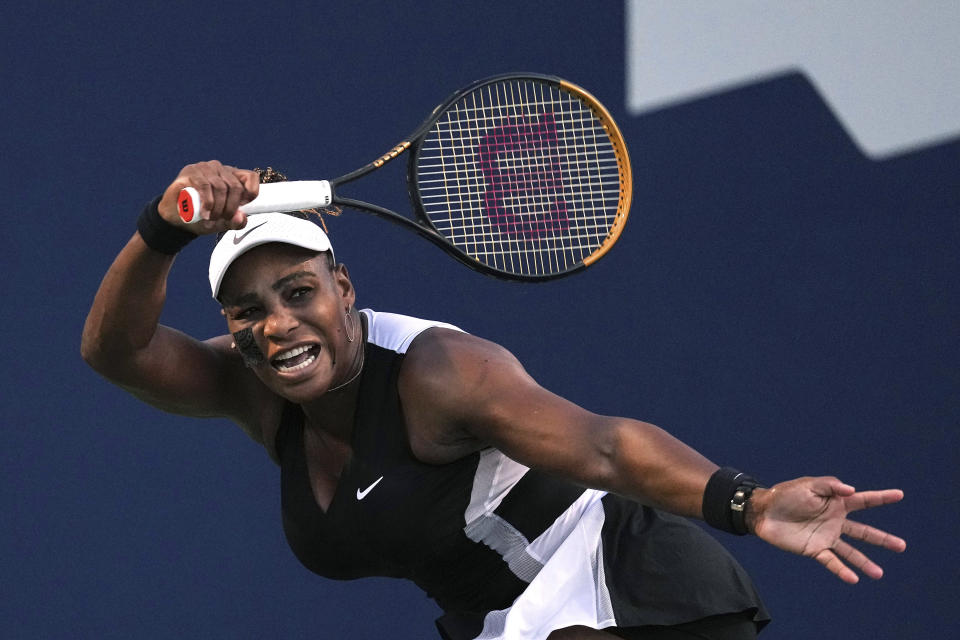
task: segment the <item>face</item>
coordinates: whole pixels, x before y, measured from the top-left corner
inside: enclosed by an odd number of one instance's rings
[[[328,256],[285,244],[267,244],[250,250],[235,261],[226,273],[219,293],[230,333],[244,332],[265,358],[252,367],[258,377],[273,391],[294,402],[302,403],[318,397],[351,376],[358,342],[351,343],[346,340],[345,315],[354,303],[354,291],[345,268],[341,264],[331,270]]]

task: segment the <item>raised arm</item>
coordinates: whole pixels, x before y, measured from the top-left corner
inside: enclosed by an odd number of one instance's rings
[[[434,442],[470,443],[476,446],[492,445],[525,465],[561,475],[584,486],[607,490],[686,517],[704,518],[706,485],[717,486],[718,466],[656,426],[636,420],[596,415],[542,388],[524,370],[518,361],[501,346],[464,334],[439,329],[409,351],[401,381],[407,414],[424,422],[426,438]],[[856,575],[844,562],[877,579],[883,572],[863,554],[841,539],[842,535],[900,552],[906,547],[903,539],[846,519],[848,512],[898,501],[903,493],[893,490],[858,493],[834,478],[801,478],[756,491],[747,505],[745,528],[776,547],[814,558],[846,582],[856,582]],[[721,511],[730,509],[732,492],[714,491]]]
[[[82,357],[100,374],[144,400],[164,410],[198,416],[239,414],[254,378],[231,351],[229,336],[200,342],[176,330],[160,325],[159,320],[165,299],[166,285],[178,245],[187,242],[195,234],[213,233],[228,228],[241,228],[246,218],[236,209],[257,195],[259,180],[256,172],[242,171],[213,161],[185,167],[156,203],[153,218],[139,224],[139,228],[112,263],[97,292],[84,327],[81,346]],[[185,185],[199,189],[204,203],[212,203],[211,207],[203,212],[204,221],[194,225],[183,225],[176,212],[176,197]]]

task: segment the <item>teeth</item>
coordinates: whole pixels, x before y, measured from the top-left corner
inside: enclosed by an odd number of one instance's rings
[[[302,346],[280,353],[273,359],[278,360],[283,360],[291,358],[301,354],[309,350],[311,346]]]
[[[289,349],[278,354],[271,359],[272,364],[278,371],[285,372],[295,372],[308,366],[316,360],[317,354],[306,353],[317,346],[315,345],[307,345]],[[305,353],[307,354],[304,360],[296,364],[292,364],[293,359],[297,359]]]
[[[311,355],[308,359],[301,363],[297,365],[291,367],[287,367],[280,363],[277,364],[277,368],[282,371],[286,372],[291,371],[295,371],[304,368],[313,362],[317,356]],[[302,351],[298,351],[298,354],[303,352]]]

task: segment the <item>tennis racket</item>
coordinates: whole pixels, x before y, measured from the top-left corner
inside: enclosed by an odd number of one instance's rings
[[[572,274],[592,264],[609,251],[620,236],[628,216],[632,192],[632,175],[625,141],[608,111],[584,89],[558,78],[536,74],[508,74],[477,81],[449,97],[408,137],[368,165],[332,180],[279,182],[260,185],[258,197],[241,207],[248,214],[339,205],[369,212],[411,229],[467,265],[483,273],[511,280],[544,280]],[[416,215],[415,221],[383,207],[338,195],[337,189],[408,153],[408,193]],[[185,222],[197,221],[201,205],[197,191],[188,187],[179,194],[179,211]]]

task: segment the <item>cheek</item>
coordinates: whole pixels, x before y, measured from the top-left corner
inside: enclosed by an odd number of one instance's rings
[[[308,313],[302,316],[304,324],[310,324],[317,330],[322,332],[329,336],[338,336],[343,334],[345,323],[345,313],[342,307],[338,305],[324,304],[326,305],[315,307]]]
[[[264,363],[266,359],[263,353],[257,345],[251,328],[246,328],[233,333],[234,340],[237,348],[245,364],[249,367],[254,367]]]

